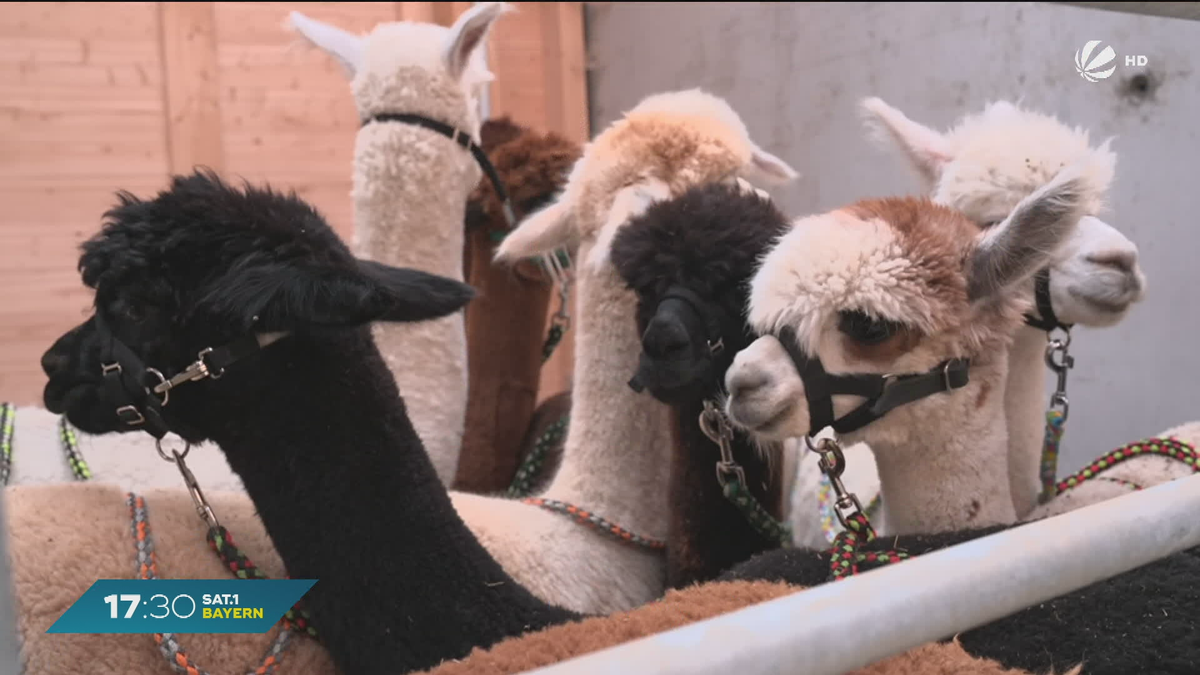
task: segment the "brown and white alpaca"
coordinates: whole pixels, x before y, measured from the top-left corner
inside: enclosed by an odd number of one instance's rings
[[[465,201],[484,175],[472,155],[452,138],[418,124],[376,117],[391,115],[418,115],[454,128],[478,143],[480,126],[478,102],[482,87],[494,78],[484,64],[482,47],[492,23],[512,7],[505,3],[478,3],[458,17],[450,28],[430,23],[404,21],[380,23],[366,36],[353,34],[292,11],[290,22],[304,39],[337,59],[349,79],[358,113],[365,123],[356,135],[353,170],[354,246],[356,253],[370,260],[427,271],[462,281]],[[421,324],[379,324],[374,327],[378,343],[404,397],[413,423],[444,485],[450,486],[455,478],[464,429],[468,380],[464,316],[457,314]]]
[[[553,204],[531,215],[503,240],[496,256],[504,263],[549,253],[561,247],[576,250],[574,282],[576,291],[575,354],[571,420],[559,469],[540,497],[580,507],[647,539],[662,540],[666,535],[669,504],[665,492],[670,441],[667,407],[637,395],[626,384],[642,348],[634,319],[636,300],[608,261],[607,246],[618,227],[657,198],[672,196],[693,185],[741,177],[778,185],[796,176],[784,162],[760,149],[750,138],[743,122],[726,102],[699,89],[650,95],[592,140],[573,167],[564,192]],[[569,517],[532,504],[452,492],[453,503],[475,534],[510,574],[542,599],[577,611],[608,612],[627,609],[659,596],[665,583],[662,551],[629,544],[582,526]]]
[[[1056,118],[1003,101],[991,103],[980,112],[963,117],[945,134],[916,122],[878,98],[863,99],[861,109],[877,143],[900,149],[922,180],[932,199],[960,210],[983,228],[999,222],[1020,201],[1051,180],[1061,167],[1084,160],[1090,168],[1091,193],[1087,195],[1083,218],[1048,266],[1049,294],[1053,313],[1061,324],[1101,328],[1118,324],[1144,295],[1146,279],[1138,264],[1137,245],[1100,219],[1117,161],[1107,142],[1092,147],[1086,130],[1068,126]],[[1026,324],[1019,327],[1011,348],[1005,406],[1009,431],[1008,478],[1018,518],[1027,516],[1036,505],[1040,487],[1039,472],[1045,423],[1046,331]],[[799,540],[814,544],[818,523],[815,488],[821,476],[814,457],[801,454],[791,516]],[[866,503],[879,494],[879,477],[868,447],[857,445],[846,448],[848,469],[842,481]],[[1034,298],[1033,282],[1027,282],[1025,293]],[[1073,493],[1063,498],[1074,502],[1082,493]],[[1163,458],[1145,458],[1153,463],[1168,463]]]
[[[831,425],[846,443],[866,442],[875,456],[882,484],[883,520],[888,534],[925,533],[1014,522],[1016,518],[1008,483],[994,478],[1007,473],[1007,438],[1004,403],[1010,341],[1031,301],[1021,290],[1037,270],[1052,262],[1055,252],[1072,234],[1094,191],[1092,168],[1085,162],[1069,166],[1017,205],[1002,223],[983,231],[962,213],[925,199],[871,200],[822,215],[798,219],[766,257],[751,282],[748,320],[761,337],[737,355],[726,375],[730,421],[769,441],[809,436]],[[861,374],[853,385],[837,375]]]
[[[533,423],[542,365],[546,318],[550,303],[559,301],[552,275],[537,260],[523,261],[514,266],[493,264],[495,248],[510,229],[501,201],[490,181],[480,181],[467,202],[464,262],[467,281],[478,292],[475,300],[465,310],[469,381],[465,428],[454,488],[468,492],[491,493],[503,491],[512,483],[522,452],[524,438]],[[543,133],[518,125],[506,117],[484,121],[480,133],[481,143],[507,191],[518,218],[544,206],[561,190],[571,166],[581,154],[581,145],[552,132]]]

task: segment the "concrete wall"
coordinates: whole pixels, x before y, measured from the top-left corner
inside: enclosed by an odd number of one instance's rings
[[[1094,140],[1114,135],[1119,161],[1108,221],[1138,244],[1149,283],[1147,297],[1120,327],[1103,330],[1076,329],[1072,349],[1077,361],[1069,383],[1071,413],[1059,472],[1072,471],[1103,451],[1200,416],[1200,360],[1196,350],[1200,333],[1200,225],[1197,221],[1200,96],[1200,23],[1042,3],[595,3],[587,13],[592,131],[602,128],[648,93],[699,86],[727,98],[744,118],[755,140],[802,172],[800,181],[773,193],[787,213],[799,215],[828,209],[859,198],[920,191],[920,185],[900,157],[869,145],[854,109],[860,97],[876,94],[920,122],[944,129],[965,112],[980,110],[988,100],[1023,97],[1024,103],[1090,129]],[[1092,38],[1112,43],[1122,65],[1126,54],[1146,54],[1146,68],[1119,66],[1111,78],[1092,83],[1078,76],[1073,54]]]

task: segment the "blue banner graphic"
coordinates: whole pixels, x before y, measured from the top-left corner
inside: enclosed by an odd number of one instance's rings
[[[317,580],[286,579],[257,580],[231,579],[103,579],[97,581],[48,629],[47,633],[119,634],[140,633],[265,633],[315,584]]]

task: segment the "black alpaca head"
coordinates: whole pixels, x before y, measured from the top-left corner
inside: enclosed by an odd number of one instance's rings
[[[41,360],[49,380],[44,391],[45,405],[89,434],[139,430],[118,417],[113,399],[121,396],[105,385],[102,365],[118,353],[148,369],[143,373],[124,372],[124,390],[135,399],[158,401],[162,396],[146,389],[160,381],[150,367],[169,379],[196,361],[201,350],[235,344],[264,344],[282,335],[341,335],[358,330],[368,334],[371,321],[419,321],[440,317],[461,309],[473,296],[473,289],[460,282],[414,270],[396,268],[357,259],[315,209],[297,197],[250,185],[237,191],[209,172],[175,177],[169,188],[147,202],[122,191],[102,230],[83,245],[79,266],[84,284],[95,291],[93,316],[58,339]],[[254,357],[231,367],[231,376],[199,380],[170,391],[160,413],[172,430],[193,443],[209,439],[215,392],[244,393],[254,387]]]
[[[637,325],[644,345],[633,384],[645,387],[655,398],[670,404],[688,403],[710,395],[719,388],[733,357],[754,338],[745,323],[745,306],[749,283],[759,259],[789,224],[783,214],[768,200],[728,184],[711,184],[692,188],[676,198],[657,202],[624,225],[613,240],[611,259],[620,276],[638,296]]]

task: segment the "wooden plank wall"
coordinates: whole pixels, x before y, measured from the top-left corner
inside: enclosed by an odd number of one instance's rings
[[[378,22],[402,19],[449,24],[472,3],[370,2],[274,3],[229,2],[155,3],[52,3],[14,2],[0,11],[0,204],[0,377],[0,400],[39,405],[44,378],[37,360],[55,338],[90,312],[90,298],[75,269],[79,243],[95,231],[117,188],[145,195],[163,187],[169,173],[206,165],[229,175],[291,187],[325,213],[343,237],[351,237],[350,171],[357,116],[342,69],[318,50],[303,48],[283,24],[291,8],[348,30],[365,33]],[[491,90],[492,115],[510,114],[518,123],[555,130],[585,142],[588,128],[581,3],[514,3],[518,11],[501,18],[492,35],[488,60],[498,77]],[[574,348],[568,336],[544,370],[541,399],[568,386]]]

